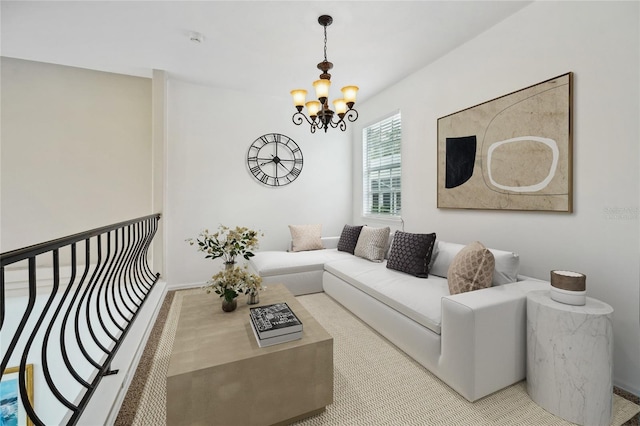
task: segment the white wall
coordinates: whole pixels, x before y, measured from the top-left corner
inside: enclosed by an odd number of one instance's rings
[[[479,240],[492,247],[517,251],[521,256],[521,273],[549,280],[549,270],[561,268],[586,273],[588,295],[610,303],[614,309],[614,384],[640,395],[640,361],[639,192],[639,92],[640,59],[639,30],[640,4],[635,2],[536,2],[432,64],[359,106],[361,121],[354,131],[354,222],[360,221],[361,167],[360,129],[367,122],[399,108],[403,119],[403,215],[408,232],[436,232],[440,239],[463,243]],[[574,152],[574,214],[528,212],[444,210],[436,208],[436,143],[438,118],[570,71],[574,72]]]
[[[0,251],[4,252],[151,213],[151,80],[147,79],[3,57],[1,72],[2,95],[1,164],[1,228]]]
[[[215,229],[220,224],[231,226],[246,226],[263,231],[265,235],[261,239],[260,250],[285,249],[290,238],[288,224],[322,223],[324,236],[338,235],[351,217],[351,147],[349,134],[334,129],[327,133],[310,133],[308,126],[295,126],[290,118],[295,110],[290,98],[274,98],[197,85],[170,79],[168,90],[168,158],[165,227],[167,238],[166,279],[170,286],[204,282],[219,269],[219,263],[204,259],[204,255],[185,242],[186,238],[196,237],[203,228]],[[295,140],[303,152],[304,163],[301,175],[291,184],[276,188],[261,185],[250,173],[246,165],[246,156],[250,144],[261,135],[272,132],[285,134]]]

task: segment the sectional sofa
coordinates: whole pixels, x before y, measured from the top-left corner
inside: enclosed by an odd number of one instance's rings
[[[428,279],[387,267],[393,250],[393,235],[384,250],[384,258],[374,261],[364,256],[337,249],[344,234],[340,237],[321,238],[320,250],[286,251],[260,251],[250,260],[250,267],[263,278],[263,283],[283,283],[296,295],[323,291],[345,307],[451,387],[469,401],[474,401],[524,379],[526,372],[526,293],[533,290],[547,289],[550,283],[518,275],[519,259],[517,253],[487,248],[494,264],[490,287],[451,295],[448,278],[452,263],[467,246],[443,241],[434,241],[428,264]]]

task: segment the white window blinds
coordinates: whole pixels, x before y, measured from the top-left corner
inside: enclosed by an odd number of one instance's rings
[[[399,216],[401,209],[401,115],[399,111],[398,113],[363,129],[363,211],[365,216],[370,215]]]

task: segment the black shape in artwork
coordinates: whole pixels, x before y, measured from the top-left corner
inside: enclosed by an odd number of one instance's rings
[[[446,138],[446,165],[445,188],[454,188],[463,184],[470,179],[473,174],[476,153],[477,139],[475,135],[473,136]]]

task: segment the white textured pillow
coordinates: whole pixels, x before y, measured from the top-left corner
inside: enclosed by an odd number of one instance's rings
[[[292,241],[292,252],[323,249],[324,247],[321,239],[322,225],[320,224],[314,224],[310,225],[289,225]]]
[[[371,227],[364,225],[361,231],[354,251],[354,255],[360,257],[376,262],[382,262],[384,259],[389,239],[390,227],[378,228]]]

